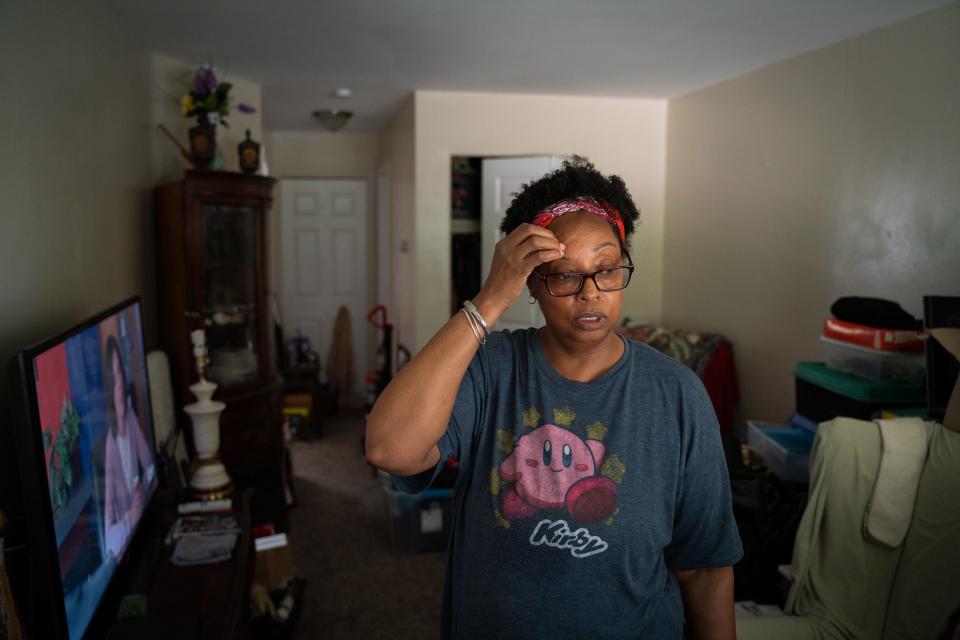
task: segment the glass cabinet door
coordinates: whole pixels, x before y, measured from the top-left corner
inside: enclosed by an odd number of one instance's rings
[[[259,358],[257,304],[259,299],[258,282],[258,217],[256,208],[245,206],[208,204],[201,207],[203,235],[202,279],[203,291],[203,313],[210,363],[206,371],[206,378],[224,387],[235,386],[255,382],[259,377]]]

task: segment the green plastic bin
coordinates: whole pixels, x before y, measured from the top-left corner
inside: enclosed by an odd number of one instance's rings
[[[796,392],[796,408],[798,413],[818,423],[840,416],[869,420],[877,413],[885,408],[894,410],[925,405],[924,387],[913,384],[899,384],[875,382],[830,369],[822,362],[799,362],[795,368]]]

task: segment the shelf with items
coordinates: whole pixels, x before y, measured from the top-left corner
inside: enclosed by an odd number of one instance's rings
[[[156,189],[156,226],[160,316],[158,320],[160,347],[168,354],[177,403],[182,406],[193,401],[188,386],[197,380],[188,337],[192,330],[203,328],[207,333],[210,364],[205,376],[220,386],[216,397],[227,405],[221,418],[221,458],[237,486],[254,486],[254,521],[259,521],[258,511],[271,511],[270,520],[285,512],[283,501],[283,436],[281,407],[282,385],[277,369],[276,350],[268,298],[268,216],[273,203],[274,179],[219,171],[189,172],[182,181],[161,185]],[[271,504],[274,496],[280,496],[277,505]]]
[[[451,159],[451,218],[456,219],[464,219],[481,220],[481,175],[482,159],[474,157],[462,157],[456,156]]]
[[[478,293],[482,283],[481,264],[482,242],[482,157],[473,157],[453,156],[451,162],[451,314],[456,313],[462,306],[464,301],[473,297]]]
[[[221,306],[205,307],[203,312],[206,327],[215,327],[244,325],[256,322],[256,314],[254,305],[234,305],[232,306]]]
[[[467,219],[453,218],[451,221],[451,233],[455,235],[476,234],[481,234],[481,221],[478,219]]]

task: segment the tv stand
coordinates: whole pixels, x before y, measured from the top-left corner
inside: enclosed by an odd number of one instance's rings
[[[109,638],[113,639],[162,637],[220,639],[244,638],[247,630],[249,595],[255,559],[250,523],[250,489],[235,492],[233,500],[235,513],[240,530],[231,558],[221,563],[180,567],[170,562],[173,546],[164,546],[162,541],[178,515],[176,493],[161,491],[156,495],[154,510],[146,525],[142,566],[134,568],[127,591],[145,595],[147,617],[117,620],[112,627]]]

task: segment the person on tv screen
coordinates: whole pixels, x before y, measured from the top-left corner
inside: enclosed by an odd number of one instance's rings
[[[149,448],[139,422],[123,364],[120,346],[116,337],[109,336],[106,343],[104,366],[109,397],[107,405],[108,429],[105,441],[104,503],[105,535],[106,552],[114,557],[119,558],[144,507],[144,489],[152,480],[155,471],[153,466]]]

